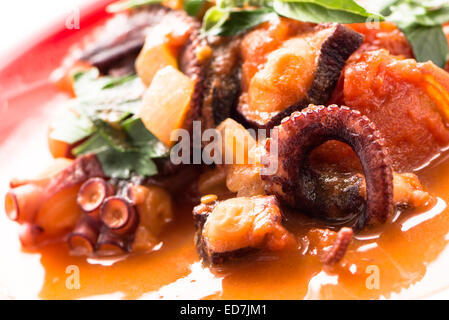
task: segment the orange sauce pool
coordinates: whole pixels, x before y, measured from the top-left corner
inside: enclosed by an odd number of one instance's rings
[[[449,211],[446,205],[449,201],[449,153],[443,153],[439,158],[418,173],[423,184],[430,193],[438,199],[435,206],[424,212],[406,212],[395,218],[395,222],[384,226],[379,238],[360,236],[343,261],[347,268],[337,268],[331,273],[324,272],[321,264],[315,257],[302,255],[300,251],[292,253],[268,256],[262,255],[222,269],[209,269],[201,264],[193,242],[194,228],[189,207],[176,210],[174,222],[169,225],[162,237],[163,244],[159,250],[145,255],[133,255],[119,260],[96,260],[70,256],[66,244],[49,245],[36,252],[23,252],[18,241],[18,224],[8,221],[2,209],[0,215],[0,298],[77,299],[97,298],[154,299],[160,298],[211,299],[293,299],[420,298],[443,292],[449,287],[446,268],[449,263]],[[2,202],[11,176],[30,176],[46,166],[50,159],[46,144],[47,125],[55,108],[67,98],[47,84],[43,84],[27,93],[27,98],[19,96],[9,101],[11,105],[20,105],[32,101],[41,107],[32,109],[29,115],[9,132],[0,143],[0,191]],[[294,231],[299,236],[305,233],[308,226],[296,227]],[[79,288],[74,287],[73,277],[79,275]],[[2,110],[6,115],[12,110]]]

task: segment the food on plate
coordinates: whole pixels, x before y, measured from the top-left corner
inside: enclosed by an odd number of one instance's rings
[[[76,48],[67,53],[69,63],[57,85],[68,94],[67,102],[55,111],[47,132],[48,148],[54,160],[47,170],[34,178],[13,178],[5,198],[5,215],[22,226],[18,236],[24,249],[46,251],[49,245],[63,245],[69,255],[87,262],[118,258],[114,268],[139,269],[141,264],[162,272],[171,284],[185,276],[178,271],[201,261],[201,268],[210,270],[235,297],[238,289],[257,282],[261,292],[247,289],[251,297],[273,297],[271,271],[285,279],[286,297],[293,297],[298,281],[311,292],[316,275],[336,276],[337,286],[349,286],[363,297],[372,294],[347,280],[361,281],[368,263],[400,269],[407,285],[418,281],[407,268],[413,245],[449,230],[449,219],[434,230],[430,227],[414,238],[407,233],[407,221],[429,216],[446,210],[449,192],[441,181],[448,178],[447,149],[449,145],[449,112],[448,25],[443,17],[449,5],[438,2],[432,7],[404,1],[374,13],[350,0],[333,8],[314,1],[314,15],[304,8],[304,3],[279,0],[268,3],[199,3],[194,9],[185,1],[131,4],[124,0],[108,8],[115,13],[83,44],[81,55]],[[418,6],[428,19],[424,25],[420,15],[404,20],[399,12],[407,6]],[[431,260],[420,246],[415,258],[426,264]],[[397,289],[390,282],[381,293],[387,295]],[[426,38],[432,46],[422,44]]]

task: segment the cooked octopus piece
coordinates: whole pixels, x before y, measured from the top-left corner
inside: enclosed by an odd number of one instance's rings
[[[343,227],[338,231],[333,231],[329,229],[313,228],[309,230],[306,237],[310,254],[316,255],[323,264],[327,267],[331,267],[337,265],[345,256],[352,242],[354,233],[352,229],[347,227]]]
[[[26,181],[22,181],[16,180],[11,183],[11,188],[5,198],[5,212],[10,219],[21,223],[26,222],[36,222],[36,219],[40,221],[39,212],[45,204],[50,205],[58,195],[65,191],[75,187],[80,184],[93,177],[104,177],[104,173],[98,158],[94,155],[84,155],[73,161],[64,161],[63,168],[50,169],[50,174],[41,179]]]
[[[393,176],[390,159],[384,141],[372,122],[358,112],[345,107],[339,107],[335,105],[327,107],[311,106],[303,111],[294,113],[275,128],[271,138],[267,141],[266,148],[267,153],[264,157],[263,162],[266,168],[277,168],[276,172],[262,172],[262,177],[267,183],[265,190],[269,194],[275,195],[283,202],[291,206],[302,210],[314,216],[331,217],[333,206],[329,206],[328,202],[320,203],[323,199],[322,194],[328,196],[329,192],[323,192],[324,185],[320,175],[310,168],[309,154],[317,147],[329,140],[337,140],[348,144],[355,152],[359,158],[364,172],[366,183],[366,206],[351,223],[357,232],[368,224],[383,223],[392,213],[394,208],[393,197]],[[343,193],[343,197],[355,193],[350,189]]]
[[[140,9],[131,11],[128,15],[117,17],[110,22],[110,26],[102,33],[100,33],[101,39],[90,47],[87,48],[80,60],[85,61],[99,69],[104,74],[115,73],[119,70],[121,74],[135,73],[134,63],[145,42],[145,38],[152,28],[161,24],[165,24],[174,25],[180,29],[188,27],[192,33],[200,28],[199,24],[195,19],[188,16],[185,12],[171,9],[160,5],[152,5]]]
[[[145,38],[148,32],[148,30],[162,22],[167,16],[171,16],[175,19],[185,20],[187,24],[191,21],[185,13],[157,5],[153,5],[138,10],[134,10],[126,15],[121,15],[109,22],[109,26],[100,34],[100,39],[94,44],[87,47],[80,60],[85,61],[99,69],[103,74],[107,74],[114,70],[118,70],[122,69],[124,74],[135,72],[134,63],[145,42]]]
[[[337,232],[337,238],[330,249],[327,251],[325,256],[322,259],[323,263],[328,266],[332,266],[338,263],[344,257],[349,246],[353,238],[353,230],[350,228],[344,227]]]
[[[288,37],[275,48],[266,54],[265,61],[258,61],[258,70],[251,70],[255,67],[246,65],[254,59],[250,55],[253,51],[257,54],[258,41],[262,36],[256,36],[260,30],[255,29],[256,37],[250,32],[243,41],[244,51],[245,92],[240,99],[238,111],[251,125],[264,128],[270,128],[278,124],[286,116],[297,110],[301,110],[311,104],[323,104],[327,102],[336,86],[346,61],[363,42],[363,37],[351,29],[339,24],[323,24],[311,27],[307,24],[303,26],[283,27],[300,30]]]
[[[282,226],[282,215],[276,198],[272,196],[256,196],[250,197],[233,198],[225,201],[202,204],[194,208],[193,213],[197,231],[195,240],[198,252],[205,262],[215,265],[222,264],[259,250],[276,251],[285,249],[295,243],[294,237]]]
[[[211,50],[208,66],[206,67],[204,99],[202,110],[202,117],[204,128],[212,128],[217,126],[223,121],[231,116],[236,107],[241,89],[241,62],[239,50],[240,48],[241,38],[227,38],[221,37],[209,42],[209,47]]]

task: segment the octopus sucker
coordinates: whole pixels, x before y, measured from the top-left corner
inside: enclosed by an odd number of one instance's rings
[[[277,163],[277,172],[273,174],[262,172],[261,176],[266,183],[265,191],[269,194],[275,195],[284,203],[292,207],[302,210],[311,215],[326,217],[327,214],[316,200],[317,196],[316,190],[317,174],[311,168],[309,160],[310,153],[317,147],[330,140],[337,140],[347,144],[353,149],[360,160],[366,180],[366,205],[351,222],[353,228],[357,232],[366,226],[385,222],[394,210],[393,195],[393,174],[391,163],[385,143],[375,126],[369,119],[358,112],[345,107],[334,105],[328,107],[311,105],[303,111],[293,113],[290,117],[283,119],[282,124],[274,128],[273,134],[266,145],[266,152],[262,161],[267,170],[273,163]],[[277,152],[270,146],[277,141]]]

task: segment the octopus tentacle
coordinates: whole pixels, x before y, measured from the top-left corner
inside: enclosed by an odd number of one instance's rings
[[[393,177],[390,159],[383,139],[371,121],[357,111],[352,110],[347,107],[340,107],[333,105],[328,107],[312,105],[301,112],[296,112],[282,121],[281,125],[275,127],[271,138],[267,141],[266,148],[267,152],[262,159],[265,168],[272,168],[273,164],[277,164],[277,172],[273,174],[261,173],[262,177],[267,183],[265,192],[278,196],[284,203],[312,214],[316,214],[317,209],[316,196],[310,189],[313,178],[313,174],[309,162],[309,155],[317,147],[329,140],[337,140],[350,145],[359,158],[365,175],[367,195],[366,206],[354,223],[354,230],[359,230],[368,224],[384,223],[393,210]],[[277,151],[273,144],[277,142]]]
[[[345,255],[348,248],[352,240],[353,236],[353,231],[351,228],[343,227],[337,234],[337,238],[332,246],[330,250],[322,260],[324,264],[328,266],[332,266],[339,262]]]

